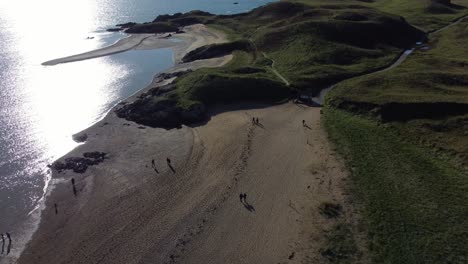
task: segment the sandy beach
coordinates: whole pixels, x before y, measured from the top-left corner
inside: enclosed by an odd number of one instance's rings
[[[320,109],[303,107],[290,103],[277,106],[242,104],[217,108],[208,122],[203,125],[171,130],[144,128],[111,115],[85,132],[89,135],[88,141],[67,156],[77,156],[90,151],[101,151],[108,154],[108,159],[99,165],[90,167],[84,175],[71,172],[53,175],[64,179],[47,200],[48,205],[38,232],[21,257],[19,263],[272,263],[285,262],[294,251],[294,264],[310,258],[315,263],[323,262],[318,253],[326,232],[334,223],[319,214],[317,209],[321,202],[338,202],[350,209],[344,190],[345,168],[335,157],[320,123]],[[70,180],[71,176],[77,180],[78,196],[74,197]],[[249,209],[239,201],[239,193],[246,193]],[[251,125],[252,116],[259,117],[261,126]],[[58,201],[59,212],[56,216],[52,205]],[[166,163],[168,156],[175,171],[171,171]],[[156,161],[157,174],[151,167],[152,158]],[[302,127],[302,119],[306,120],[311,129]]]
[[[107,153],[103,163],[89,167],[84,174],[71,171],[53,172],[54,191],[49,195],[39,228],[17,263],[274,263],[328,263],[319,252],[325,241],[325,235],[336,223],[322,216],[317,209],[322,202],[334,202],[343,205],[344,218],[354,226],[356,221],[351,204],[345,190],[347,175],[344,165],[336,156],[320,121],[320,109],[289,103],[273,106],[251,103],[211,107],[210,119],[202,124],[170,130],[146,127],[118,118],[112,110],[102,121],[82,132],[88,136],[87,141],[61,159],[72,157],[82,157],[84,153],[96,151]],[[187,30],[186,43],[174,48],[178,59],[186,52],[207,43],[226,41],[221,33],[196,25]],[[229,61],[230,55],[222,58],[177,65],[172,71],[191,68],[220,66]],[[146,37],[133,49],[154,47],[154,37]],[[148,89],[161,84],[155,80],[151,85],[125,101],[131,102]],[[77,195],[73,194],[71,178],[75,178]],[[239,193],[247,193],[247,200],[240,202]],[[260,125],[252,124],[252,117],[259,117]],[[78,58],[91,58],[93,53],[89,53]],[[71,61],[69,56],[56,63]],[[302,126],[302,120],[306,121],[308,127]],[[53,208],[57,203],[58,213]]]

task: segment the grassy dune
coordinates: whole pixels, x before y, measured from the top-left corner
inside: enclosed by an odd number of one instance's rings
[[[442,4],[443,0],[360,0],[331,0],[325,2],[328,4],[333,4],[364,5],[368,7],[377,9],[384,12],[404,17],[409,23],[427,32],[437,29],[448,24],[453,20],[463,15],[468,14],[468,10],[464,7],[468,7],[468,0],[452,0],[449,6]],[[320,0],[298,0],[295,2],[299,2],[317,6],[324,5],[324,1]]]
[[[328,5],[319,7],[287,2],[277,2],[254,10],[245,14],[226,16],[207,16],[205,22],[209,25],[225,31],[229,34],[232,44],[201,48],[198,54],[190,54],[194,57],[206,57],[209,53],[220,54],[223,46],[230,52],[234,50],[235,57],[232,63],[223,68],[206,71],[201,70],[181,78],[176,83],[178,97],[182,107],[195,103],[211,104],[218,95],[202,96],[212,92],[225,93],[222,97],[223,101],[270,99],[285,98],[300,91],[306,91],[312,94],[318,93],[322,88],[341,80],[390,64],[404,47],[407,47],[423,37],[423,33],[408,24],[397,16],[386,14],[374,9],[356,5]],[[231,89],[229,83],[245,83],[245,87],[236,91]],[[232,49],[246,42],[250,42],[253,48]],[[274,74],[272,67],[288,82]]]
[[[430,36],[427,45],[416,51],[401,65],[389,71],[348,80],[340,84],[328,95],[324,121],[331,138],[337,145],[340,152],[346,157],[353,179],[353,192],[364,203],[365,215],[369,229],[370,250],[375,263],[468,263],[468,226],[466,220],[468,209],[468,133],[468,81],[466,45],[468,38],[468,22],[462,22]]]
[[[426,31],[434,30],[448,24],[453,20],[465,14],[468,14],[468,10],[465,8],[468,4],[468,0],[452,0],[452,6],[441,5],[439,0],[376,0],[370,5],[383,11],[386,12],[403,16],[410,23]]]
[[[377,116],[382,113],[382,109],[388,108],[393,112],[394,120],[406,121],[391,124],[405,135],[418,142],[432,147],[437,154],[448,155],[452,161],[461,166],[468,166],[468,141],[466,131],[468,131],[468,72],[466,68],[468,64],[468,56],[465,49],[468,38],[468,21],[464,21],[439,33],[431,35],[430,41],[427,45],[428,50],[420,49],[414,52],[402,65],[389,71],[346,81],[339,85],[332,92],[328,100],[330,105],[361,113],[370,113]],[[404,110],[398,112],[398,107]]]
[[[375,263],[468,263],[468,228],[466,220],[468,193],[467,174],[444,161],[436,158],[428,149],[406,142],[394,129],[383,126],[371,119],[354,115],[344,111],[330,108],[325,111],[324,122],[331,139],[336,143],[339,150],[347,159],[347,165],[352,171],[352,191],[364,205],[364,218],[367,223],[370,244],[369,249]]]

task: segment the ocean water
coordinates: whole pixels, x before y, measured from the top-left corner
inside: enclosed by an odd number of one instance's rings
[[[109,33],[104,30],[119,23],[132,21],[139,22],[152,21],[158,14],[169,14],[197,9],[219,14],[226,14],[244,12],[273,0],[235,0],[240,4],[234,5],[232,0],[76,0],[70,1],[54,0],[29,1],[25,0],[0,0],[0,233],[10,232],[14,238],[23,237],[30,230],[39,205],[49,182],[49,172],[46,166],[75,147],[76,143],[71,140],[71,136],[96,122],[118,102],[143,88],[155,74],[173,66],[173,55],[170,49],[142,51],[132,51],[95,59],[51,66],[42,66],[41,62],[87,51],[109,45],[126,35],[121,33]],[[12,255],[19,254],[21,243],[16,243],[12,250]]]

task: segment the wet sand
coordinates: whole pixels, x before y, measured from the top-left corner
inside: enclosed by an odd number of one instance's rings
[[[212,107],[210,119],[205,123],[190,127],[168,130],[146,127],[118,118],[112,111],[102,120],[83,132],[88,135],[87,141],[61,159],[68,157],[79,157],[86,152],[99,151],[107,153],[107,159],[102,163],[89,167],[85,173],[79,174],[69,171],[53,174],[54,191],[48,197],[39,228],[17,263],[249,263],[302,263],[307,260],[316,263],[328,263],[318,252],[325,242],[325,235],[336,223],[319,214],[318,206],[323,202],[336,202],[342,204],[347,221],[356,221],[345,193],[346,171],[342,163],[335,155],[320,122],[320,108],[313,108],[289,103],[273,106],[249,103],[240,104]],[[218,66],[230,60],[229,56],[190,65],[179,65],[177,69],[187,67]],[[71,177],[76,180],[77,196],[73,195]],[[242,203],[239,199],[239,193],[247,193],[247,200]],[[252,125],[252,117],[260,118],[260,125]],[[58,215],[55,214],[54,203],[58,203]],[[125,101],[130,102],[136,99],[137,94]],[[304,119],[310,128],[301,126]],[[171,169],[165,158],[171,158]],[[153,82],[148,88],[161,84]],[[156,170],[151,168],[154,158]]]
[[[226,41],[224,34],[218,31],[208,28],[200,23],[195,25],[188,26],[181,29],[186,33],[176,34],[171,34],[171,37],[167,37],[169,33],[163,34],[132,34],[127,37],[122,39],[111,45],[103,48],[83,53],[43,62],[42,65],[51,66],[59,64],[91,59],[123,52],[134,49],[150,49],[173,48],[175,52],[175,62],[179,63],[185,53],[192,50],[205,45],[224,42]]]

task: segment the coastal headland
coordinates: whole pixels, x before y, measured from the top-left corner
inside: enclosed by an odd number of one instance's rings
[[[432,148],[443,141],[434,131],[466,144],[461,138],[466,122],[466,74],[462,70],[466,63],[462,45],[466,39],[465,1],[410,1],[402,1],[399,7],[391,1],[303,1],[279,1],[239,15],[218,16],[199,11],[157,17],[153,22],[121,24],[121,29],[134,35],[108,48],[52,61],[49,65],[96,57],[136,48],[173,47],[177,65],[168,72],[158,75],[148,87],[117,105],[105,118],[75,137],[85,142],[52,165],[54,189],[47,198],[40,226],[18,261],[22,263],[405,263],[438,263],[443,260],[462,264],[466,258],[466,230],[462,219],[466,208],[466,172],[457,162],[435,156]],[[444,103],[463,105],[458,111],[417,111],[430,114],[423,116],[414,115],[421,102],[433,110]],[[409,76],[425,78],[424,67],[434,61],[448,69],[431,68],[435,82],[427,89],[428,82],[417,82]],[[326,97],[324,107],[309,100],[329,86],[334,87]],[[451,149],[463,161],[464,149],[451,142]],[[167,34],[182,38],[182,43],[170,41]],[[403,104],[412,106],[408,111],[398,110]],[[437,150],[448,158],[454,153]],[[437,93],[447,88],[444,97]],[[415,132],[434,127],[433,131]]]

